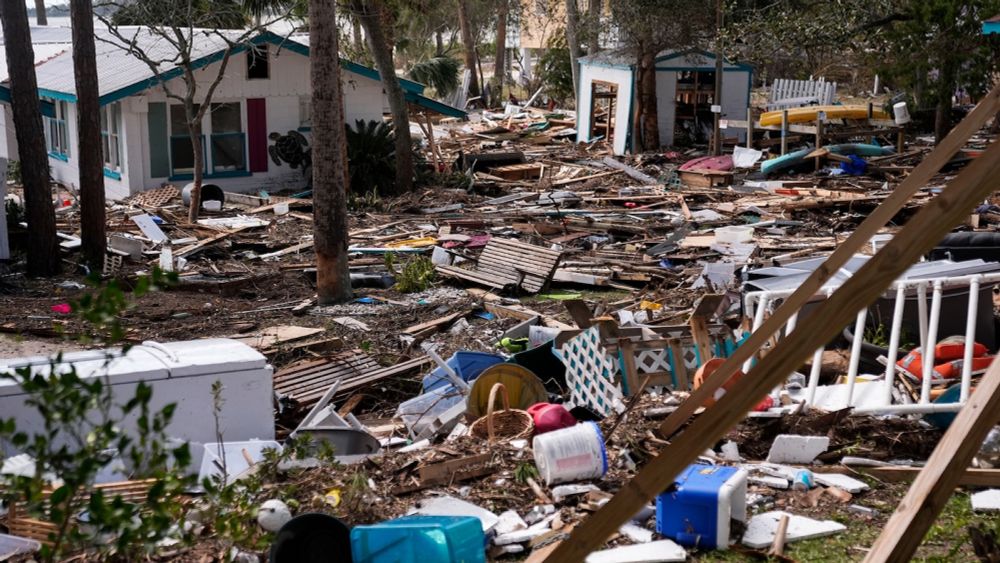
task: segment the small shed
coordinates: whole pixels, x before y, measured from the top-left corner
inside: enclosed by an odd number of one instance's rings
[[[686,51],[664,51],[656,58],[657,104],[660,138],[662,145],[672,145],[682,138],[706,142],[713,125],[712,107],[721,99],[722,119],[745,120],[750,101],[752,70],[751,66],[724,61],[721,97],[715,96],[715,55],[703,51],[690,50]],[[600,138],[610,140],[614,154],[623,154],[633,148],[632,121],[637,77],[635,55],[627,49],[599,53],[579,59],[579,89],[577,99],[577,142],[587,142]]]

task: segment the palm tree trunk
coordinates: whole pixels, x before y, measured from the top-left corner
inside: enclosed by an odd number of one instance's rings
[[[476,60],[475,45],[471,28],[466,0],[458,0],[458,16],[464,50],[465,66],[470,73],[470,78],[468,90],[468,97],[471,98],[479,96],[481,92],[476,72]]]
[[[579,13],[577,4],[577,0],[566,0],[566,37],[570,55],[574,94],[578,94],[579,86],[579,75],[578,60],[581,56],[580,46],[578,34],[579,24]]]
[[[347,187],[345,183],[346,156],[346,138],[342,101],[342,92],[335,2],[324,0],[309,0],[309,10],[311,45],[311,74],[313,115],[312,130],[313,220],[314,244],[317,260],[317,297],[320,304],[343,302],[351,298],[351,289],[348,265]]]
[[[496,103],[502,103],[503,88],[506,76],[506,48],[507,22],[509,10],[508,0],[500,0],[498,9],[496,33],[496,47],[494,73],[494,77],[497,89],[497,94]]]
[[[47,17],[46,8],[44,0],[35,0],[36,20],[38,26],[47,26]]]
[[[33,64],[34,58],[26,6],[24,2],[13,1],[0,3],[0,20],[3,30],[11,91],[13,119],[23,182],[28,228],[27,273],[33,276],[52,276],[60,271],[60,257],[56,234],[55,217],[49,180],[48,160],[39,103],[36,77]]]
[[[79,147],[91,147],[91,150],[80,150],[78,157],[80,201],[81,209],[81,249],[84,260],[94,270],[102,269],[107,244],[105,230],[106,223],[105,208],[105,189],[103,171],[102,145],[100,110],[93,23],[93,9],[91,0],[71,0],[74,72],[77,97],[77,130]]]
[[[405,192],[412,190],[414,170],[412,143],[408,110],[404,94],[396,75],[391,42],[387,37],[382,19],[388,16],[382,0],[354,0],[353,5],[364,29],[368,44],[383,84],[388,100],[392,117],[395,135],[396,182],[398,191]]]

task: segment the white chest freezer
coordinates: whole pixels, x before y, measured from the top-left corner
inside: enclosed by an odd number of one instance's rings
[[[86,351],[63,354],[60,364],[54,364],[56,358],[42,356],[14,359],[0,359],[0,373],[30,366],[34,373],[68,372],[73,365],[81,378],[105,378],[111,389],[115,404],[123,404],[134,397],[137,384],[141,381],[152,387],[151,410],[155,413],[171,402],[177,405],[171,424],[166,428],[169,437],[189,442],[195,471],[199,465],[204,443],[217,442],[213,411],[212,384],[221,381],[223,401],[219,417],[223,441],[271,440],[274,436],[273,388],[272,369],[263,355],[243,343],[227,339],[204,339],[161,344],[149,341],[132,347],[123,354],[121,349]],[[31,433],[43,430],[42,418],[35,408],[24,403],[26,397],[20,386],[8,380],[0,380],[0,418],[15,417],[19,430]],[[135,433],[135,415],[117,423],[127,432]],[[0,443],[4,457],[18,453],[10,443]]]

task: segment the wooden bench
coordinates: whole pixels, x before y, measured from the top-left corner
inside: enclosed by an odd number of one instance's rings
[[[560,252],[510,239],[491,238],[476,261],[475,268],[469,269],[457,266],[441,265],[437,266],[437,271],[444,276],[461,279],[497,289],[522,290],[529,293],[537,293],[545,287],[553,276],[561,257]]]

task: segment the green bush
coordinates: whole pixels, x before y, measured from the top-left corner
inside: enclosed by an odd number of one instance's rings
[[[369,121],[357,120],[354,127],[346,126],[347,146],[351,191],[356,194],[366,194],[373,192],[382,195],[390,195],[395,193],[395,137],[392,127],[381,121]]]

